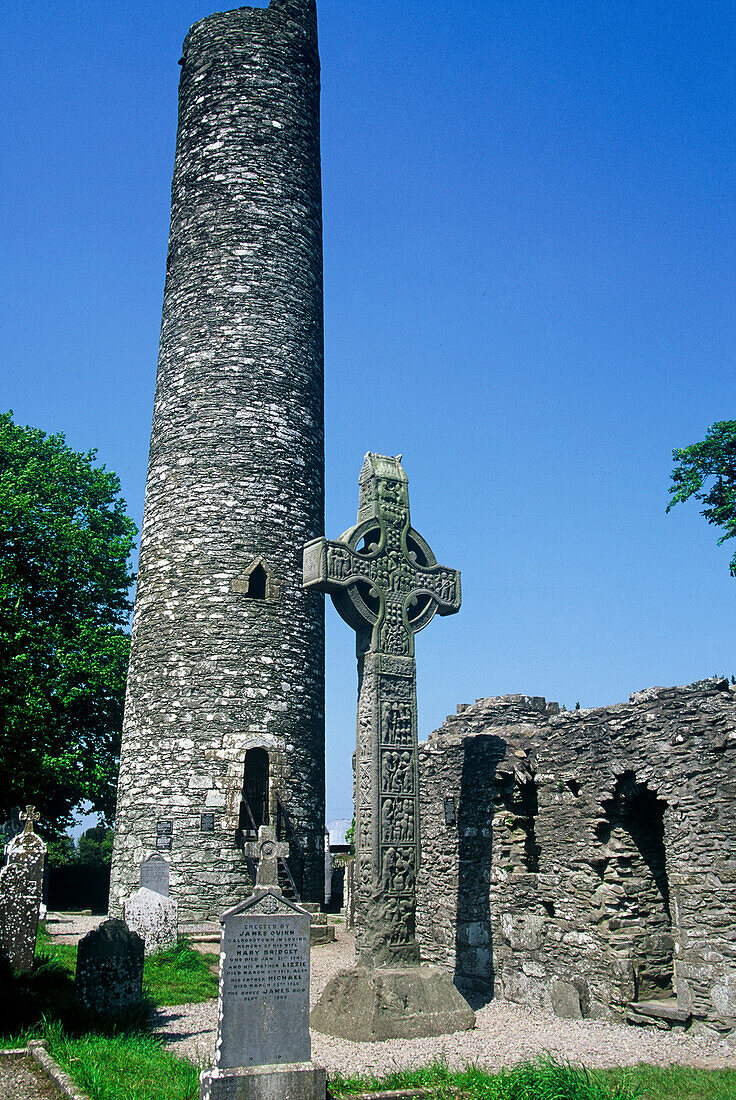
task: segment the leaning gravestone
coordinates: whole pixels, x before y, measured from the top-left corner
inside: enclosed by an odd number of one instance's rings
[[[146,955],[151,955],[176,945],[178,936],[178,908],[176,902],[150,889],[142,887],[125,901],[124,908],[125,922],[130,930],[137,933],[144,941]]]
[[[154,853],[140,864],[140,887],[153,891],[165,897],[169,897],[169,881],[170,869],[169,864],[159,853]]]
[[[76,1000],[84,1007],[93,1012],[105,1015],[117,1013],[140,1004],[142,997],[144,954],[144,943],[142,938],[128,928],[123,920],[112,919],[103,922],[98,928],[90,932],[79,941],[75,985]]]
[[[326,1085],[325,1071],[312,1065],[309,1030],[310,914],[280,896],[278,888],[257,888],[251,897],[222,915],[217,1040],[214,1067],[200,1075],[200,1100],[271,1100],[273,1096],[298,1097],[302,1100],[324,1100]]]
[[[415,931],[415,883],[419,862],[419,803],[417,783],[417,715],[414,637],[435,616],[456,613],[461,605],[460,573],[438,564],[427,542],[411,527],[407,478],[399,458],[367,453],[360,476],[358,522],[337,540],[315,539],[304,547],[304,588],[330,592],[337,611],[356,630],[359,673],[355,798],[355,872],[357,968],[340,972],[330,980],[312,1014],[312,1025],[318,1030],[347,1039],[369,1041],[437,1035],[473,1027],[475,1015],[453,985],[449,974],[437,967],[421,966]]]
[[[25,822],[25,828],[5,848],[7,862],[0,872],[0,951],[8,960],[12,968],[17,971],[30,970],[33,963],[43,885],[43,873],[46,845],[33,830],[33,825],[39,818],[32,806],[27,806],[25,813],[20,814],[20,820]]]

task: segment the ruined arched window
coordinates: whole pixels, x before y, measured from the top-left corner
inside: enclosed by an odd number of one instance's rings
[[[612,939],[613,950],[632,964],[634,975],[634,999],[641,1001],[671,996],[673,988],[673,939],[664,832],[664,815],[668,804],[643,782],[637,782],[634,771],[626,771],[616,781],[612,795],[603,805],[604,817],[599,824],[598,835],[606,849],[602,877],[606,886],[616,888],[605,892],[606,924],[616,932]]]
[[[494,862],[498,868],[509,873],[538,873],[540,849],[536,837],[536,819],[538,812],[537,785],[532,774],[522,775],[498,773],[494,804]]]

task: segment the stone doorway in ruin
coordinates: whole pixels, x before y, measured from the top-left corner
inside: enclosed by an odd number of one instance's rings
[[[634,771],[626,771],[617,779],[612,796],[604,805],[605,820],[601,825],[601,839],[607,846],[607,857],[603,862],[603,881],[607,889],[608,936],[612,953],[627,965],[628,978],[622,991],[624,1003],[671,1000],[674,996],[674,943],[664,836],[664,818],[668,804],[643,782],[637,782]]]
[[[269,824],[269,754],[264,748],[256,748],[245,751],[244,774],[239,813],[239,831],[246,837],[257,836],[259,826]]]

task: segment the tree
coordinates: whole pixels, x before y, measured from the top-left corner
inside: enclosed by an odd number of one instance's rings
[[[129,643],[127,626],[131,605],[128,592],[134,577],[128,564],[137,528],[126,514],[118,476],[95,464],[96,452],[76,453],[67,446],[64,436],[14,424],[11,413],[0,414],[0,820],[16,805],[35,803],[48,834],[57,834],[71,823],[71,811],[85,799],[108,820],[114,811],[115,784]]]
[[[705,440],[673,451],[673,458],[678,462],[670,478],[675,483],[668,489],[673,498],[666,509],[668,513],[678,502],[685,502],[692,497],[706,505],[701,512],[708,522],[724,529],[725,533],[718,539],[718,546],[736,535],[736,421],[722,421],[714,424],[707,430]],[[730,574],[736,578],[736,553],[730,561]],[[711,478],[710,485],[707,492],[702,490]]]
[[[84,866],[110,866],[112,858],[113,838],[113,831],[103,825],[98,825],[87,830],[80,836],[77,851],[78,862]]]

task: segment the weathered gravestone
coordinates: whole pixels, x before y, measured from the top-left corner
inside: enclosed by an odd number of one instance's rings
[[[141,1003],[142,993],[144,954],[144,943],[141,937],[129,929],[123,920],[111,919],[104,922],[81,939],[78,946],[75,986],[76,999],[84,1007],[93,1012],[105,1015],[117,1013]]]
[[[158,853],[154,853],[140,864],[140,887],[153,891],[165,897],[169,897],[169,887],[170,867],[168,862]]]
[[[399,458],[368,453],[361,472],[358,523],[337,540],[315,539],[304,548],[304,587],[329,592],[340,615],[356,630],[359,673],[356,769],[356,879],[356,943],[359,965],[332,978],[312,1013],[312,1025],[320,1031],[350,1039],[366,1041],[447,1033],[473,1027],[474,1014],[455,988],[448,973],[434,966],[421,966],[415,935],[415,883],[419,860],[419,812],[417,782],[417,718],[414,634],[426,626],[437,612],[444,616],[460,610],[460,574],[437,563],[427,543],[410,525],[408,481]]]
[[[25,828],[7,844],[5,851],[7,863],[0,871],[0,951],[7,959],[14,970],[20,971],[32,969],[42,894],[44,861],[46,850],[45,844],[33,830],[34,823],[40,819],[33,806],[27,806],[25,813],[20,814],[20,820],[25,822]]]
[[[127,899],[124,906],[125,922],[131,931],[136,932],[144,941],[146,955],[151,955],[176,945],[178,934],[178,908],[176,902],[148,888],[142,887]]]
[[[312,1065],[309,1029],[310,915],[281,896],[278,888],[256,888],[252,897],[222,915],[217,1040],[214,1067],[200,1076],[200,1100],[271,1100],[275,1097],[293,1097],[302,1100],[324,1100],[326,1085],[325,1071]]]

